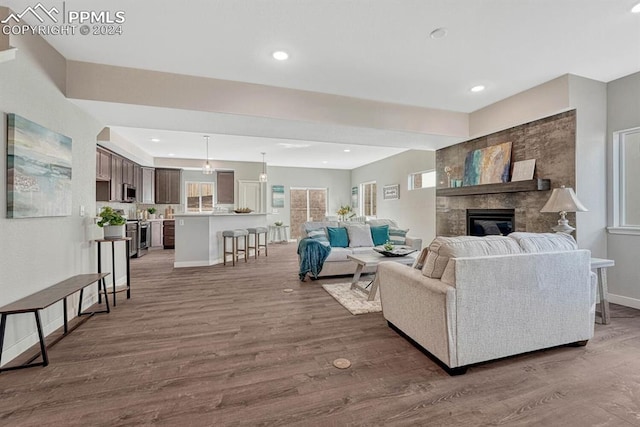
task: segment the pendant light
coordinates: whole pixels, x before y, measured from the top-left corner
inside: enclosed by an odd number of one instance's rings
[[[263,162],[263,170],[261,174],[259,176],[259,181],[265,183],[267,182],[266,164],[265,159],[265,152],[262,152]]]
[[[210,175],[213,174],[213,169],[210,164],[209,161],[209,156],[208,152],[209,144],[209,137],[210,136],[206,135],[204,137],[206,141],[206,161],[203,167],[202,172],[202,173],[206,175]]]

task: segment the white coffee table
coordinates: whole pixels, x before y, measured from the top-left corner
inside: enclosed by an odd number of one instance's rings
[[[359,280],[362,272],[365,267],[377,267],[381,261],[389,261],[396,262],[407,265],[412,265],[417,257],[417,251],[408,255],[400,257],[389,257],[373,252],[369,253],[347,255],[347,258],[358,264],[352,280],[351,289],[358,289],[369,295],[368,296],[368,300],[370,301],[374,300],[376,295],[378,286],[377,281],[374,280],[371,285],[371,291],[358,285]]]

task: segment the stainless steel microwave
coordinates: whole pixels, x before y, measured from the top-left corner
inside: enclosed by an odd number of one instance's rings
[[[136,193],[136,187],[132,186],[128,184],[123,184],[123,200],[127,202],[134,202],[137,200]]]

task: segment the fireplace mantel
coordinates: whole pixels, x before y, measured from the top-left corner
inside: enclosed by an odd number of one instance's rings
[[[532,179],[534,180],[521,181],[470,186],[449,188],[440,188],[436,189],[436,196],[443,196],[447,197],[491,194],[536,191],[546,191],[550,190],[550,179]]]

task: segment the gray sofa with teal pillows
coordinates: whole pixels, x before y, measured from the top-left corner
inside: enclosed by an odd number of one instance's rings
[[[336,221],[306,222],[302,225],[302,238],[307,237],[317,239],[330,246],[331,250],[322,267],[319,276],[352,275],[355,271],[357,265],[346,257],[351,254],[366,253],[374,252],[372,247],[384,245],[388,240],[398,246],[405,246],[420,251],[422,246],[422,239],[407,235],[408,230],[398,226],[394,220],[386,219],[372,219],[365,222],[340,222]],[[365,269],[364,272],[371,272],[375,269]]]

